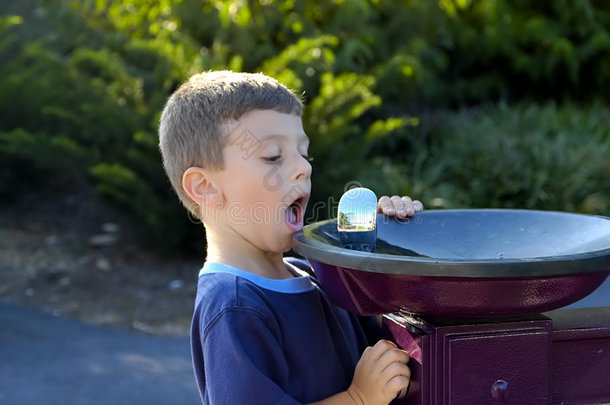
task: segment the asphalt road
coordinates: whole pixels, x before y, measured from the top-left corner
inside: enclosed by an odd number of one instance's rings
[[[38,311],[0,302],[0,405],[57,404],[65,405],[160,404],[200,404],[191,364],[188,338],[159,337],[121,331],[90,325],[65,317],[57,317]]]

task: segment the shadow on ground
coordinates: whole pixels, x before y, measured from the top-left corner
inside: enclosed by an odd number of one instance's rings
[[[191,364],[188,338],[163,337],[140,334],[89,325],[66,317],[56,317],[39,311],[0,302],[0,403],[25,405],[32,404],[98,405],[117,404],[200,404]]]

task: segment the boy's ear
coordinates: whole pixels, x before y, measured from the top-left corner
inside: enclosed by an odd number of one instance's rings
[[[211,207],[223,202],[223,197],[220,189],[215,186],[206,170],[200,167],[189,167],[184,173],[182,179],[182,186],[184,191],[186,192],[193,202],[203,208],[204,206]]]

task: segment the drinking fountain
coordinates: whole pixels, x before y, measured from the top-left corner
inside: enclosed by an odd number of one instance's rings
[[[351,200],[349,204],[351,214],[344,214],[340,203],[339,218],[313,223],[294,235],[294,250],[310,262],[323,288],[335,303],[358,315],[382,315],[385,335],[411,354],[412,383],[405,398],[393,401],[399,404],[519,404],[610,403],[610,296],[600,305],[587,308],[565,308],[601,287],[610,275],[610,218],[562,212],[506,209],[431,210],[403,219],[374,214],[375,218],[366,220]],[[372,229],[343,230],[358,221],[376,225],[361,250],[364,233]]]

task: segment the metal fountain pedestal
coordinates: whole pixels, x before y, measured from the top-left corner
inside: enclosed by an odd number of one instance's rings
[[[322,286],[335,303],[358,315],[382,315],[385,335],[411,354],[411,385],[405,398],[394,400],[396,404],[422,405],[459,404],[610,404],[610,297],[594,308],[566,309],[568,305],[583,299],[604,284],[610,273],[610,218],[554,212],[517,210],[445,210],[420,212],[411,219],[401,221],[377,216],[377,246],[372,253],[347,249],[338,234],[336,221],[324,221],[309,225],[294,236],[294,250],[309,260]]]
[[[412,358],[410,362],[412,380],[408,395],[394,404],[459,404],[597,404],[610,403],[610,307],[580,309],[568,309],[510,319],[462,320],[421,317],[406,313],[384,315],[383,327],[387,337],[409,352]]]

